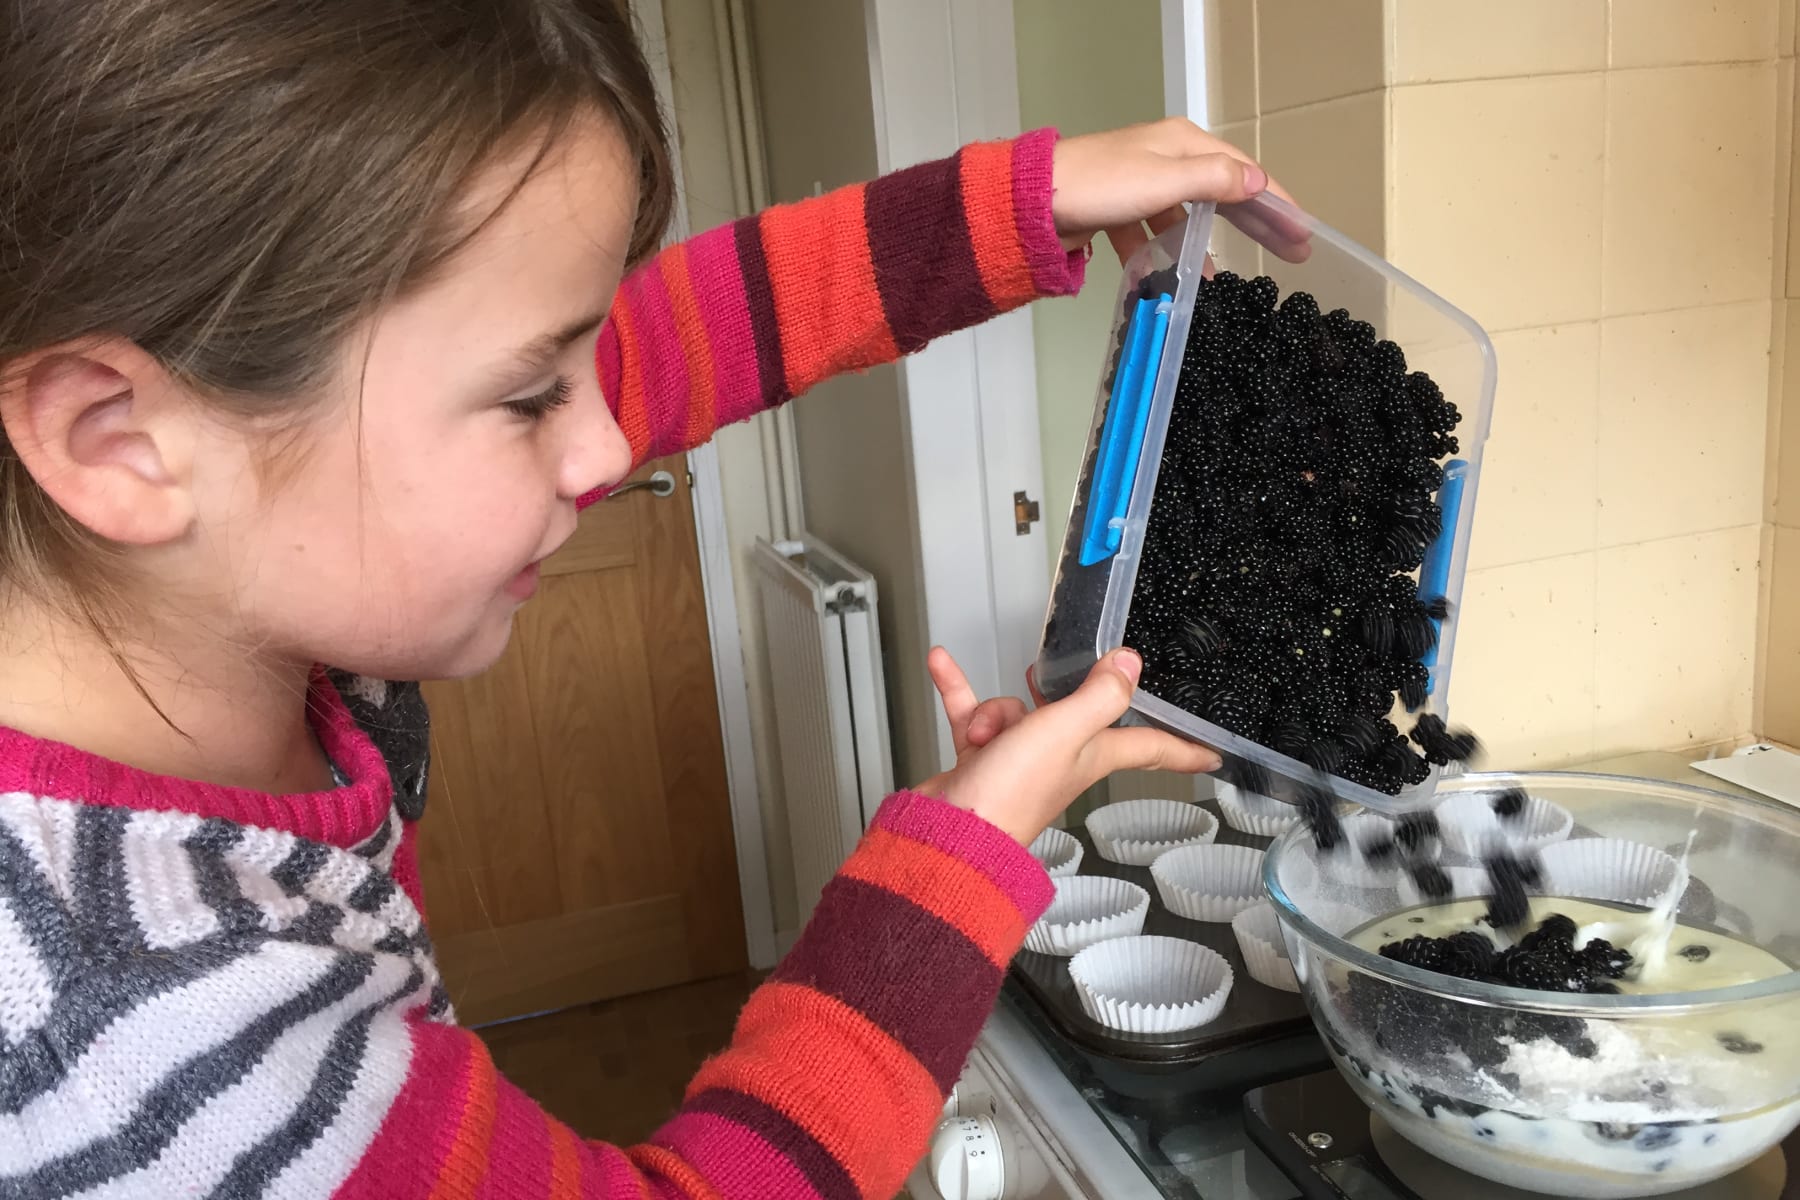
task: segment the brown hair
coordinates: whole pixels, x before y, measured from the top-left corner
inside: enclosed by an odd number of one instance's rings
[[[278,415],[328,378],[344,339],[386,299],[429,276],[471,236],[457,202],[471,178],[520,137],[541,136],[546,148],[575,117],[599,109],[617,123],[638,161],[640,196],[631,257],[653,251],[672,207],[670,156],[652,81],[622,0],[4,0],[0,15],[0,369],[27,352],[97,333],[130,339],[187,382],[243,413]],[[106,591],[104,548],[39,490],[0,430],[0,584],[38,588],[53,582],[96,620],[92,599]]]

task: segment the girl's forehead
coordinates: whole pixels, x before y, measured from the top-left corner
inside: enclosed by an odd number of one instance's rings
[[[462,359],[505,353],[604,314],[625,267],[637,210],[636,162],[622,137],[608,122],[593,120],[572,127],[553,145],[510,156],[488,167],[470,188],[469,208],[487,215],[477,231],[428,283],[396,301],[382,317],[375,349],[396,337],[435,348],[421,353],[453,354]]]

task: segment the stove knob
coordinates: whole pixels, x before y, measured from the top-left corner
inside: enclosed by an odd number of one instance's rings
[[[928,1157],[929,1176],[938,1193],[946,1200],[1005,1200],[1006,1165],[1002,1137],[993,1119],[987,1116],[953,1118],[940,1124],[932,1140]]]

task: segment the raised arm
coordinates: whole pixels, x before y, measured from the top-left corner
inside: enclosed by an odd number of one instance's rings
[[[933,339],[1045,296],[1072,294],[1081,284],[1086,251],[1067,252],[1058,236],[1051,213],[1054,131],[1042,130],[1011,141],[970,145],[949,159],[920,165],[798,203],[775,207],[670,247],[623,283],[596,349],[602,389],[632,447],[634,464],[700,445],[718,429],[798,396],[831,375],[869,367],[915,351]]]

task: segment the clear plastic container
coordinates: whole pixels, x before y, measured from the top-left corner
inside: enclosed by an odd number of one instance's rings
[[[1426,554],[1422,594],[1446,597],[1451,609],[1425,662],[1432,676],[1426,711],[1449,720],[1450,679],[1477,482],[1490,419],[1497,369],[1490,339],[1472,319],[1373,253],[1270,193],[1240,204],[1196,206],[1187,220],[1146,245],[1127,265],[1115,309],[1090,438],[1052,593],[1037,669],[1039,691],[1052,700],[1073,692],[1098,658],[1122,646],[1187,337],[1201,279],[1215,270],[1273,277],[1283,293],[1310,291],[1323,311],[1342,308],[1403,348],[1409,370],[1428,373],[1461,414],[1458,455],[1445,462],[1444,533]],[[1306,788],[1322,786],[1337,799],[1392,813],[1429,807],[1439,773],[1396,797],[1318,771],[1140,690],[1126,720],[1160,727],[1217,749],[1225,762],[1219,776],[1246,791],[1297,804]],[[1139,286],[1153,274],[1173,269],[1175,287],[1133,318]],[[1130,324],[1123,355],[1114,339]]]

